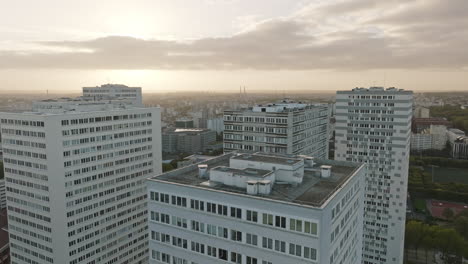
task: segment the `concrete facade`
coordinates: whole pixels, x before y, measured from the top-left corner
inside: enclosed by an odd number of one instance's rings
[[[147,246],[146,187],[144,179],[161,171],[160,112],[159,108],[139,108],[129,105],[116,105],[106,100],[101,101],[73,100],[71,108],[64,108],[64,101],[46,101],[40,105],[50,104],[39,112],[15,113],[0,113],[4,151],[5,177],[12,263],[22,264],[39,263],[58,263],[63,264],[96,263],[108,264],[115,263],[148,263]]]
[[[117,99],[125,99],[136,106],[143,107],[142,95],[142,91],[141,87],[129,87],[125,85],[117,84],[104,84],[104,85],[93,87],[83,87],[82,89],[84,98],[90,98],[94,100],[99,99],[110,99],[108,98]]]
[[[364,229],[363,264],[403,263],[403,255],[405,227],[407,190],[413,96],[412,91],[393,88],[370,87],[372,88],[356,88],[349,91],[338,91],[336,98],[336,126],[335,159],[342,160],[367,163],[368,172],[366,179]]]
[[[354,163],[315,159],[312,164],[303,157],[284,157],[267,154],[246,154],[238,155],[231,152],[222,156],[157,176],[148,180],[150,248],[150,263],[188,263],[209,264],[228,263],[250,264],[293,263],[297,264],[316,263],[326,264],[339,263],[347,264],[361,263],[362,237],[363,193],[365,169],[364,165]],[[320,176],[321,166],[331,166],[331,174],[326,178]],[[249,188],[258,183],[258,193]],[[281,170],[286,177],[275,179]],[[290,176],[298,180],[294,183],[287,181]],[[265,185],[266,181],[270,183],[269,193]],[[282,169],[276,170],[279,165]]]
[[[224,148],[225,152],[240,150],[244,151],[286,154],[301,154],[313,156],[319,158],[328,158],[328,136],[329,111],[327,105],[314,105],[286,101],[275,104],[259,105],[249,109],[230,111],[224,111]]]

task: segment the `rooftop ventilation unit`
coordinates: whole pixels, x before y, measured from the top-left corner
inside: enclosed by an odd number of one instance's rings
[[[256,181],[250,180],[252,181],[247,181],[247,194],[253,195],[257,195],[258,193],[258,181]]]
[[[206,178],[207,176],[208,165],[204,164],[199,164],[201,165],[198,165],[199,174],[199,178]]]
[[[320,165],[321,171],[321,177],[324,178],[329,178],[331,176],[331,172],[332,166],[326,165],[322,165],[321,167]]]

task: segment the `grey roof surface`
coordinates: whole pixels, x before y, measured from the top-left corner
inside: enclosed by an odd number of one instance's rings
[[[328,178],[322,178],[318,176],[316,171],[306,170],[304,172],[303,182],[297,185],[285,184],[276,182],[273,187],[271,193],[267,195],[253,195],[247,194],[246,189],[225,185],[221,183],[209,181],[209,178],[199,178],[198,164],[208,164],[208,170],[218,167],[223,166],[229,167],[229,158],[236,155],[235,153],[228,153],[202,162],[161,174],[148,179],[150,181],[181,184],[193,187],[211,189],[209,190],[228,192],[232,194],[240,194],[252,196],[252,198],[264,198],[303,205],[317,207],[321,207],[343,184],[361,168],[362,164],[329,160],[315,160],[314,170],[320,170],[321,165],[332,165],[331,176]]]

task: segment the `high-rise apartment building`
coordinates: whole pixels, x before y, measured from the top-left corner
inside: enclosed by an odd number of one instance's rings
[[[129,102],[138,106],[143,106],[142,96],[142,92],[141,87],[129,87],[125,85],[119,84],[104,84],[104,85],[93,87],[83,87],[83,98],[102,99],[121,99],[129,101]]]
[[[363,200],[365,165],[350,162],[315,159],[310,157],[289,155],[285,156],[260,153],[248,154],[230,153],[160,175],[148,179],[150,247],[150,263],[164,263],[211,264],[226,263],[249,264],[291,263],[298,264],[315,263],[328,264],[337,263],[350,264],[361,263],[362,243]]]
[[[413,93],[402,89],[390,88],[371,87],[371,88],[356,88],[349,91],[338,91],[336,97],[336,126],[335,159],[342,160],[367,163],[367,172],[365,192],[364,235],[363,246],[363,263],[403,263],[403,253],[408,175],[411,129]]]
[[[161,172],[160,112],[159,108],[138,108],[130,104],[105,100],[62,99],[39,102],[34,105],[35,112],[15,113],[0,113],[3,141],[6,190],[12,264],[50,264],[114,264],[148,263],[148,241],[146,187],[145,178]]]
[[[225,152],[238,150],[255,152],[259,152],[283,154],[299,154],[308,155],[319,158],[328,158],[328,130],[329,114],[328,105],[296,103],[288,101],[284,101],[280,103],[263,105],[258,105],[248,109],[224,111],[224,148]]]

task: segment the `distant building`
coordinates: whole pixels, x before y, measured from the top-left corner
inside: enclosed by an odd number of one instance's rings
[[[175,127],[178,128],[183,128],[181,129],[188,128],[194,128],[194,122],[193,120],[185,119],[179,119],[175,121]]]
[[[415,133],[420,133],[425,130],[430,128],[431,125],[442,125],[447,127],[448,128],[452,127],[452,123],[449,121],[443,118],[413,118],[412,121],[412,132]]]
[[[362,251],[364,180],[366,169],[365,165],[348,162],[317,159],[301,156],[283,156],[260,153],[250,154],[239,154],[232,152],[195,164],[156,176],[147,180],[149,202],[148,203],[150,245],[150,263],[189,263],[212,264],[226,263],[261,264],[297,264],[318,263],[329,264],[333,263],[352,264],[361,263]]]
[[[224,121],[222,117],[218,117],[220,118],[212,118],[207,120],[207,128],[211,130],[215,131],[218,133],[220,133],[224,131]]]
[[[284,154],[301,154],[313,156],[319,158],[327,158],[329,149],[328,142],[329,132],[328,134],[329,113],[328,106],[323,104],[312,104],[298,103],[284,100],[278,103],[254,106],[248,109],[234,110],[224,111],[224,151],[226,152],[238,150],[256,152]]]
[[[458,129],[449,129],[447,133],[449,140],[452,149],[451,156],[456,159],[468,159],[468,138],[463,131],[462,131]]]
[[[96,99],[123,99],[128,100],[137,106],[143,106],[142,95],[142,91],[141,87],[129,87],[125,85],[119,84],[104,84],[104,85],[93,87],[82,87],[83,93],[83,97],[87,98]]]
[[[419,106],[415,108],[413,116],[416,118],[430,118],[430,109],[425,107],[421,107]]]
[[[402,264],[404,259],[403,243],[405,232],[408,173],[409,164],[412,108],[414,92],[395,88],[371,87],[369,88],[355,88],[349,91],[338,91],[336,97],[336,123],[335,160],[342,160],[367,163],[365,202],[363,254],[363,264]]]
[[[193,153],[202,152],[207,150],[208,146],[216,141],[216,132],[211,130],[194,128],[188,129],[173,128],[169,128],[162,131],[162,146],[163,152],[168,153]]]
[[[432,149],[432,135],[428,133],[412,133],[411,136],[411,144],[410,142],[411,150],[414,151],[419,152]]]
[[[421,151],[433,149],[434,150],[442,150],[446,147],[448,138],[447,135],[447,130],[446,126],[442,125],[430,125],[430,128],[424,130],[419,133],[412,133],[411,138],[411,151]]]

